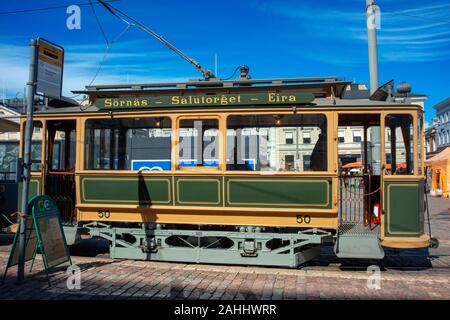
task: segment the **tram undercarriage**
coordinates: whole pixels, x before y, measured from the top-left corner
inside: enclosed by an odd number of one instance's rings
[[[108,225],[100,222],[93,222],[82,226],[87,229],[90,235],[100,237],[110,241],[110,254],[112,258],[121,258],[143,260],[202,263],[233,264],[296,267],[319,256],[321,245],[333,243],[333,236],[331,232],[315,228],[298,231],[287,228],[283,230],[276,230],[272,228],[250,227],[233,227],[183,226],[152,224],[140,224],[140,229],[125,225],[119,226]]]

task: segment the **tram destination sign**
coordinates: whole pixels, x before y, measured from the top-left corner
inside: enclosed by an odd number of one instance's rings
[[[303,93],[269,93],[247,94],[228,94],[206,95],[181,95],[161,96],[151,97],[147,96],[123,98],[102,98],[96,100],[95,105],[100,109],[135,109],[156,108],[179,107],[204,107],[217,106],[221,107],[228,106],[241,106],[264,105],[291,105],[311,103],[314,99],[314,95],[310,93],[301,92]]]

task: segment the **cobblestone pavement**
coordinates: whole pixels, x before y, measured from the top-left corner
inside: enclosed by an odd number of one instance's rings
[[[5,284],[0,287],[0,299],[12,300],[19,299],[188,299],[259,299],[263,300],[276,299],[386,299],[450,299],[450,199],[430,198],[430,211],[433,236],[439,237],[440,245],[439,249],[387,251],[385,259],[379,262],[361,261],[357,264],[353,261],[337,260],[330,248],[323,248],[321,258],[297,269],[204,265],[124,260],[112,260],[99,250],[99,254],[90,257],[82,253],[91,247],[95,240],[86,240],[79,248],[73,248],[73,261],[81,270],[81,288],[77,290],[68,290],[67,285],[68,276],[65,267],[58,268],[51,276],[52,286],[48,287],[41,260],[36,261],[32,274],[27,273],[25,284],[19,285],[15,283],[15,267],[8,272]],[[369,289],[367,267],[375,263],[380,266],[381,272],[380,289]],[[0,241],[0,270],[4,270],[10,247],[8,238],[2,237]]]

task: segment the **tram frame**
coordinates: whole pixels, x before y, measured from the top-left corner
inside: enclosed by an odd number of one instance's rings
[[[300,84],[294,85],[278,79],[262,82],[255,81],[236,86],[208,86],[203,83],[189,88],[174,84],[171,89],[165,88],[168,84],[157,84],[151,92],[141,85],[128,88],[117,86],[94,87],[82,92],[90,96],[90,106],[53,109],[35,113],[35,120],[42,125],[42,140],[41,171],[32,173],[30,197],[39,194],[46,194],[46,180],[49,174],[47,130],[50,123],[69,121],[75,123],[76,155],[73,171],[53,174],[68,174],[74,177],[75,199],[74,208],[76,220],[67,222],[65,229],[70,243],[79,240],[81,232],[110,240],[111,257],[151,260],[268,265],[295,267],[317,256],[321,245],[338,242],[340,225],[339,208],[338,115],[378,115],[380,120],[381,142],[380,158],[383,166],[380,181],[380,199],[382,210],[379,232],[374,239],[376,246],[396,248],[422,248],[428,246],[430,238],[424,231],[423,183],[424,179],[423,160],[424,153],[419,151],[419,146],[424,146],[423,111],[420,106],[406,103],[364,100],[349,100],[341,97],[347,83],[338,79],[318,79],[299,79]],[[178,168],[178,152],[171,152],[171,170],[154,172],[123,170],[87,170],[85,159],[86,122],[91,119],[128,119],[148,117],[170,117],[172,132],[178,132],[181,119],[217,119],[219,132],[226,138],[227,118],[233,115],[311,115],[321,113],[327,118],[327,171],[279,172],[266,175],[249,171],[228,171],[226,167],[226,139],[219,139],[218,166],[212,169],[205,167]],[[313,103],[294,103],[247,106],[140,108],[108,110],[95,108],[96,101],[102,98],[116,99],[181,95],[239,94],[248,92],[262,94],[274,92],[282,94],[307,92],[315,94]],[[407,175],[388,175],[385,171],[386,160],[385,143],[385,118],[390,114],[411,116],[413,129],[412,152],[413,173]],[[247,203],[230,201],[230,185],[231,181],[266,183],[290,193],[296,186],[305,192],[312,183],[316,183],[316,191],[325,190],[326,203],[306,205],[295,201],[291,203],[267,203],[254,199]],[[127,180],[136,185],[142,180],[148,186],[155,180],[167,185],[168,203],[155,201],[143,206],[137,201],[117,201],[114,189],[125,185]],[[199,186],[199,190],[205,190],[204,182],[217,185],[216,201],[189,201],[188,188]],[[109,199],[101,199],[92,189],[110,188]],[[404,209],[392,203],[392,197],[396,197],[395,204],[407,200],[413,204]],[[229,244],[223,248],[216,248],[214,243],[223,238]],[[180,186],[182,179],[192,182],[184,191]],[[176,134],[172,134],[171,143],[175,147],[179,142]],[[206,245],[194,245],[195,241],[201,243],[203,238],[210,238]],[[170,241],[173,237],[181,238],[182,246]],[[276,238],[279,246],[267,245]],[[370,258],[370,254],[360,254],[361,258]],[[304,216],[309,217],[309,224],[305,224]],[[180,201],[180,195],[185,197],[188,201]],[[351,239],[353,245],[359,240]],[[20,121],[23,128],[25,119]]]

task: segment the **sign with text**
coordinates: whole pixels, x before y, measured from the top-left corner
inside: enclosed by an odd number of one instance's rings
[[[66,262],[72,264],[65,238],[60,218],[60,212],[53,200],[47,196],[35,196],[29,203],[29,212],[32,211],[32,216],[28,216],[26,220],[25,262],[32,260],[30,271],[31,272],[38,250],[41,252],[46,274],[48,275],[48,270],[56,266]],[[8,268],[19,264],[19,238],[20,228],[17,228],[9,258],[2,281],[2,284],[6,277]]]
[[[36,82],[37,81],[36,91],[44,96],[59,99],[61,98],[62,90],[63,71],[64,59],[64,49],[41,38],[38,41],[37,74]]]
[[[53,200],[47,196],[39,196],[34,199],[34,203],[32,209],[34,222],[42,250],[42,252],[45,256],[45,260],[48,269],[62,263],[70,261],[65,238],[60,218],[60,212]]]
[[[242,106],[265,105],[291,105],[311,103],[314,99],[313,93],[296,93],[265,93],[251,94],[247,93],[243,94],[228,94],[206,95],[180,95],[148,97],[148,96],[124,98],[100,98],[96,100],[95,105],[101,109],[138,109],[147,108],[170,107],[211,107],[218,106],[222,107],[229,106]]]

